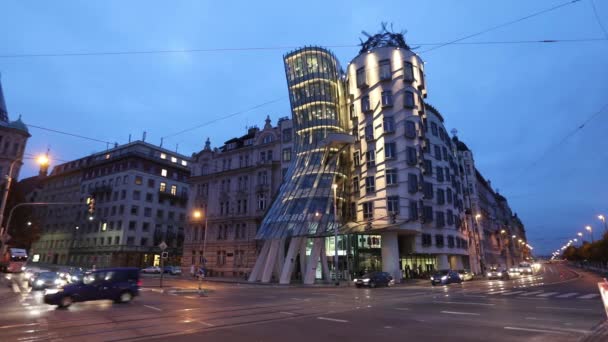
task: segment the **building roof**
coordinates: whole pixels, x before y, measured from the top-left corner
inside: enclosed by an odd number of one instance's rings
[[[5,101],[2,88],[1,79],[0,80],[0,122],[3,122],[8,123],[8,112]]]
[[[435,107],[430,104],[425,102],[425,109],[426,107],[427,111],[430,111],[438,117],[442,123],[444,122],[444,118],[443,117]]]
[[[365,41],[361,41],[360,45],[361,47],[359,54],[364,53],[380,47],[391,47],[402,48],[410,50],[410,48],[405,41],[404,32],[399,32],[395,33],[388,30],[386,23],[382,23],[382,27],[379,33],[374,35],[370,35],[365,32],[362,33],[369,38]]]
[[[456,146],[458,151],[470,151],[470,150],[466,144],[458,139],[458,137],[454,136],[452,139]]]

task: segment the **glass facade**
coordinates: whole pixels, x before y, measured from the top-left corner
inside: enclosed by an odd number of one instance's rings
[[[307,47],[285,55],[284,60],[294,127],[294,154],[284,182],[276,198],[266,215],[255,238],[265,240],[295,236],[318,237],[332,234],[342,221],[345,204],[345,189],[348,169],[346,152],[336,156],[338,149],[326,146],[326,139],[330,133],[347,133],[347,121],[343,100],[343,73],[334,55],[327,50],[316,47]],[[334,211],[334,199],[338,212],[338,216]],[[337,187],[334,196],[333,184]]]

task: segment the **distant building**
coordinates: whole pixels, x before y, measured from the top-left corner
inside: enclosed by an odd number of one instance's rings
[[[75,203],[67,205],[53,205],[37,210],[38,221],[42,226],[43,233],[30,254],[37,254],[41,262],[54,264],[103,267],[112,266],[133,266],[140,267],[159,264],[160,252],[158,245],[164,241],[168,245],[169,259],[165,264],[180,264],[189,191],[187,180],[190,175],[190,158],[157,146],[141,141],[135,141],[83,158],[57,165],[50,174],[42,180],[41,188],[36,195],[36,201]],[[95,211],[92,216],[87,212],[86,199],[90,197],[95,199]]]
[[[294,156],[292,148],[293,133],[291,120],[281,118],[276,126],[272,126],[268,117],[262,130],[255,127],[249,128],[246,135],[228,140],[219,148],[212,149],[208,139],[203,150],[193,155],[192,159],[190,185],[192,192],[188,211],[189,221],[187,228],[182,265],[187,271],[192,265],[205,267],[209,275],[224,277],[244,277],[251,271],[260,247],[254,238],[262,220],[282,182],[288,166]]]

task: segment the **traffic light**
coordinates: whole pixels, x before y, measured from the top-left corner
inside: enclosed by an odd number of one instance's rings
[[[86,200],[87,208],[87,212],[89,216],[89,219],[91,219],[94,217],[95,211],[95,200],[94,196],[88,196]]]

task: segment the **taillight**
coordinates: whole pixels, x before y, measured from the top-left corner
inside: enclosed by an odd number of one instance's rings
[[[137,286],[140,287],[142,286],[142,281],[140,280],[137,281]]]

